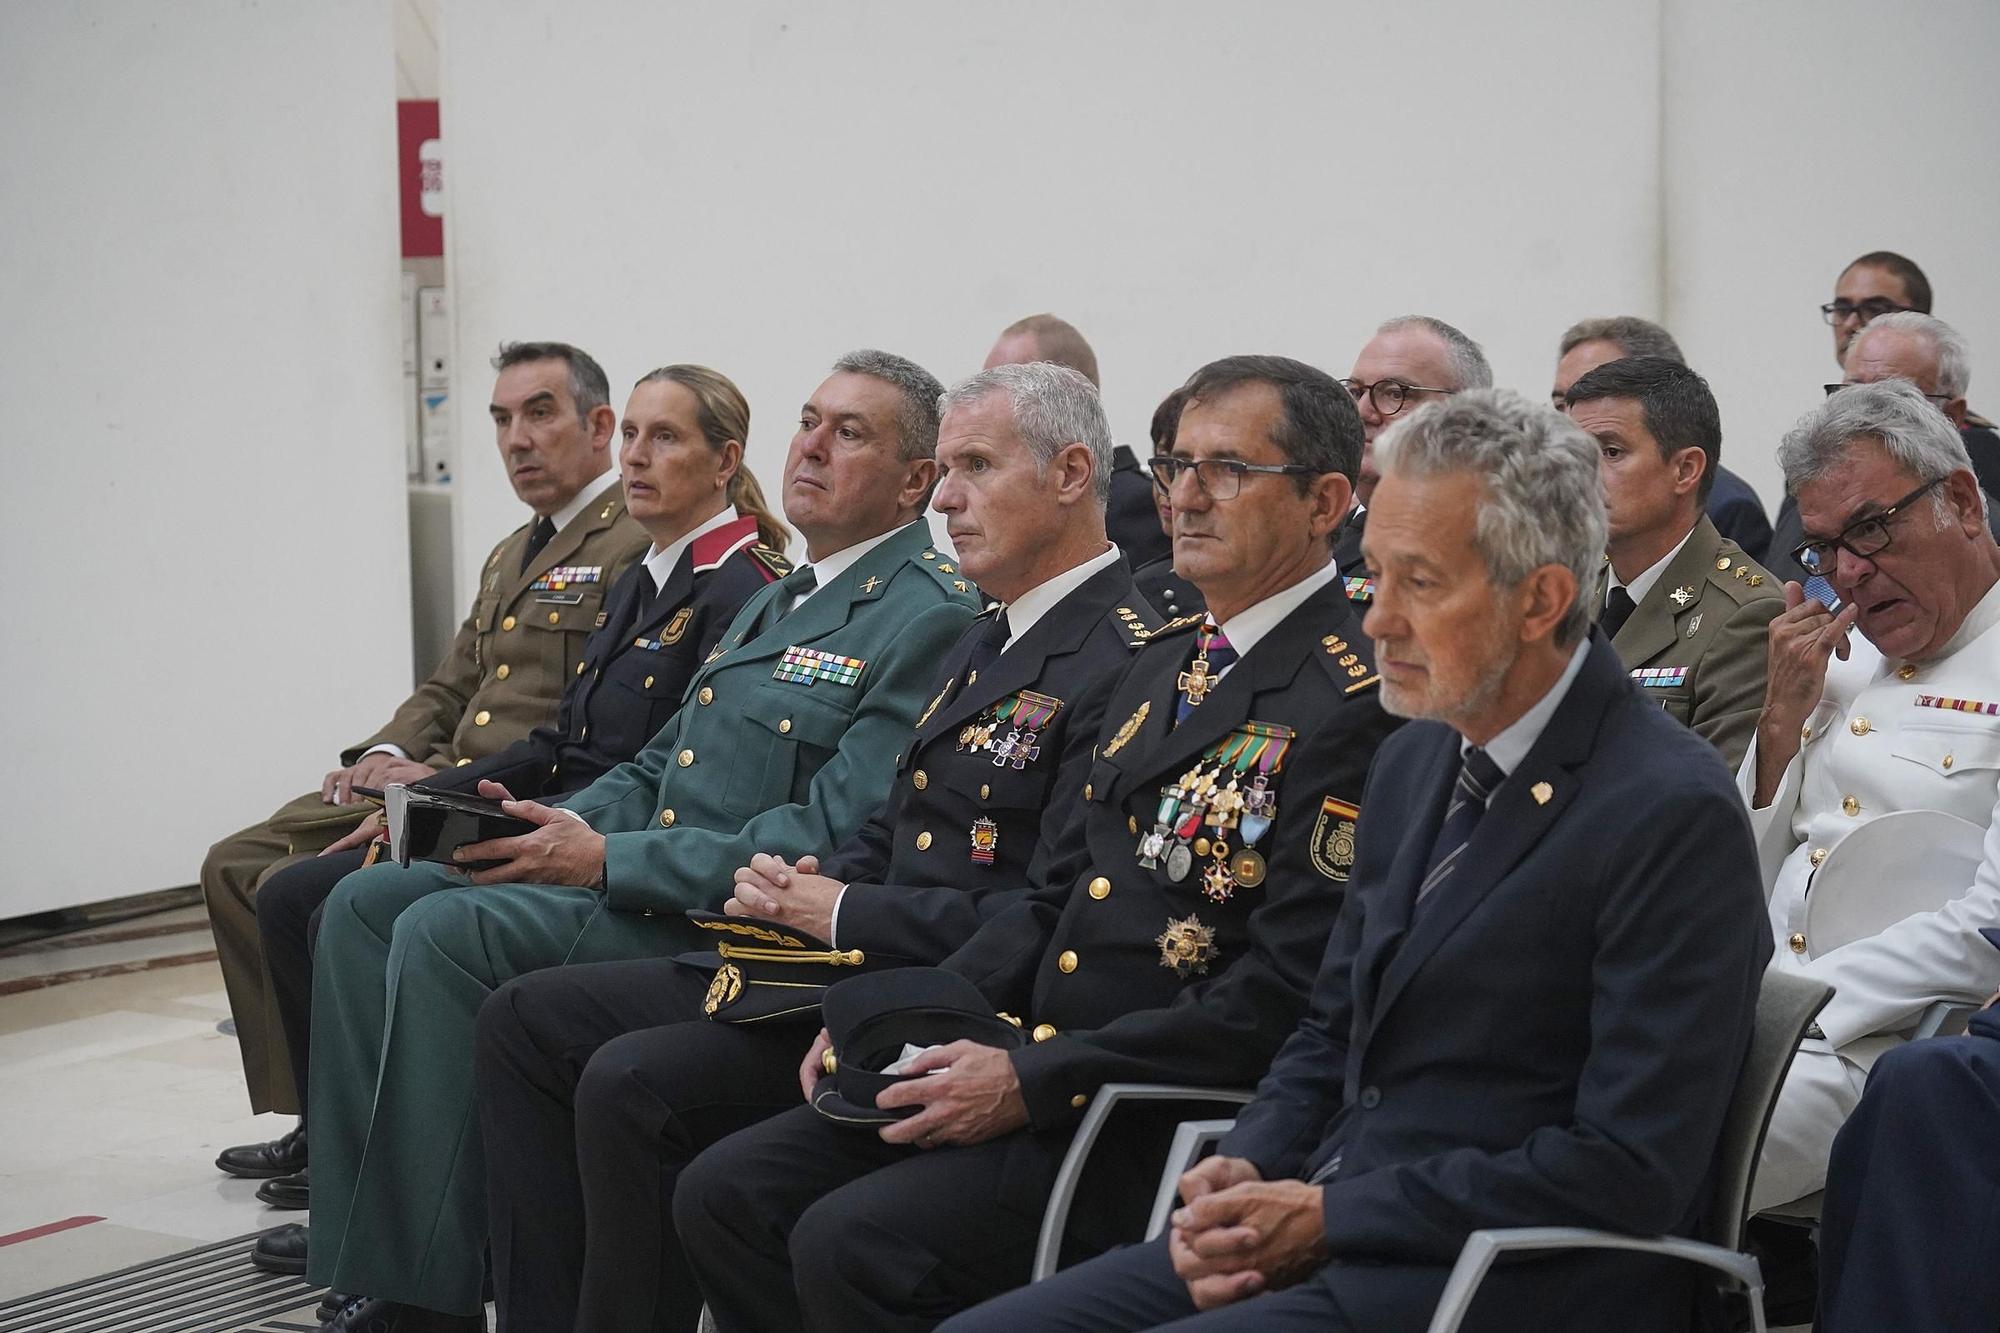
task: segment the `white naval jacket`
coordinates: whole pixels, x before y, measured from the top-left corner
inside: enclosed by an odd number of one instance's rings
[[[1772,965],[1831,984],[1836,992],[1817,1020],[1825,1045],[1866,1069],[1935,1000],[1980,1003],[2000,984],[2000,954],[1977,930],[2000,924],[2000,583],[1977,604],[1937,659],[1921,664],[1886,658],[1858,632],[1851,635],[1849,660],[1830,659],[1822,699],[1810,716],[1800,750],[1789,765],[1769,807],[1750,809],[1776,942]],[[1864,823],[1892,811],[1936,809],[1987,829],[1981,861],[1972,882],[1961,886],[1942,909],[1910,916],[1880,933],[1816,955],[1805,935],[1806,901],[1814,872],[1827,851]],[[1746,805],[1754,799],[1757,751],[1754,739],[1738,773]],[[1926,847],[1907,848],[1908,874],[1925,873]],[[1987,703],[1991,713],[1936,706],[1925,699]]]

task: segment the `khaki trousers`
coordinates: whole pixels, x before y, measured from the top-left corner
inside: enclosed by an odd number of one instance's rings
[[[235,1023],[252,1111],[299,1114],[294,1082],[256,924],[255,893],[275,870],[318,852],[349,831],[371,806],[329,807],[316,790],[286,803],[268,818],[212,845],[201,868],[200,882]]]

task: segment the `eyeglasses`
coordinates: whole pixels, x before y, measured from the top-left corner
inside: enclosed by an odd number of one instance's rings
[[[1834,571],[1838,549],[1845,549],[1860,558],[1871,558],[1887,548],[1893,539],[1889,526],[1894,518],[1915,500],[1940,485],[1947,478],[1941,477],[1924,484],[1881,511],[1857,519],[1831,539],[1805,541],[1792,551],[1793,558],[1809,575],[1828,576]]]
[[[1858,315],[1864,324],[1886,314],[1904,312],[1912,308],[1883,297],[1870,297],[1858,303],[1838,300],[1819,306],[1826,323],[1834,325]]]
[[[1830,398],[1843,389],[1857,387],[1857,383],[1844,383],[1829,383],[1824,385],[1826,396]],[[1952,401],[1951,396],[1939,394],[1925,394],[1926,398],[1935,403],[1942,405]]]
[[[1301,465],[1259,465],[1226,458],[1191,460],[1168,455],[1158,455],[1151,458],[1148,465],[1156,486],[1169,493],[1181,473],[1192,471],[1201,490],[1212,499],[1220,501],[1232,500],[1239,495],[1244,474],[1294,475],[1305,476],[1321,475],[1321,470]]]
[[[1435,393],[1448,394],[1454,390],[1413,384],[1397,379],[1385,378],[1368,385],[1352,378],[1339,381],[1358,403],[1365,394],[1373,404],[1376,411],[1383,416],[1392,416],[1401,411],[1412,393]]]

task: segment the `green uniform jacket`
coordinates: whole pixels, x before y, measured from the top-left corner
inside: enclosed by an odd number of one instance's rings
[[[1614,637],[1613,646],[1643,692],[1717,748],[1733,771],[1745,753],[1765,698],[1768,624],[1783,608],[1782,583],[1747,556],[1703,516],[1684,545]],[[1602,605],[1606,579],[1600,577],[1596,605]]]
[[[782,855],[825,854],[853,835],[886,797],[939,663],[976,615],[979,597],[971,582],[929,544],[927,524],[920,519],[899,530],[783,618],[775,618],[775,601],[788,593],[774,583],[746,603],[711,660],[695,673],[679,713],[637,756],[561,802],[606,835],[606,902],[571,958],[591,957],[588,936],[599,929],[624,932],[614,919],[623,914],[679,913],[690,907],[716,908],[730,890],[733,872],[759,850]]]
[[[442,662],[378,733],[343,752],[342,764],[351,764],[376,745],[395,744],[411,758],[440,769],[486,757],[554,720],[563,691],[582,663],[584,643],[595,626],[616,575],[651,546],[647,532],[627,515],[621,486],[615,483],[559,530],[523,571],[520,561],[534,523],[527,523],[504,539],[487,558],[477,600]]]

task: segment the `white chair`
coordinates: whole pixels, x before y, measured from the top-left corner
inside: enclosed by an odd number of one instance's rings
[[[1707,1266],[1747,1299],[1754,1333],[1765,1333],[1762,1274],[1757,1259],[1741,1250],[1749,1196],[1761,1147],[1784,1076],[1803,1034],[1833,994],[1831,987],[1797,975],[1767,971],[1760,989],[1752,1041],[1737,1082],[1717,1146],[1715,1190],[1697,1239],[1670,1236],[1642,1237],[1574,1227],[1536,1227],[1480,1230],[1468,1236],[1429,1325],[1429,1333],[1456,1333],[1485,1275],[1501,1255],[1584,1249],[1611,1249],[1664,1255]]]
[[[1249,1090],[1158,1084],[1108,1084],[1101,1086],[1085,1114],[1061,1166],[1044,1215],[1030,1279],[1037,1282],[1055,1273],[1069,1215],[1086,1162],[1102,1135],[1114,1109],[1122,1103],[1145,1101],[1177,1101],[1232,1106],[1246,1105],[1254,1096]],[[1151,1239],[1163,1230],[1176,1198],[1178,1178],[1202,1156],[1207,1149],[1229,1131],[1234,1119],[1189,1120],[1178,1125],[1160,1178],[1145,1239]]]

